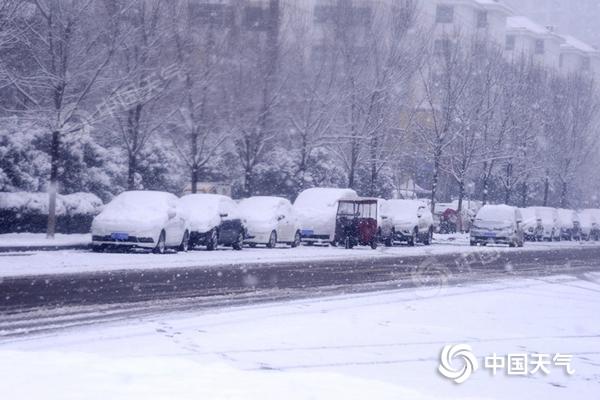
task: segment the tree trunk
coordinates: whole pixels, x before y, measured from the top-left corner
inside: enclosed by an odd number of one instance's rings
[[[56,230],[56,203],[58,188],[58,167],[59,159],[60,137],[59,131],[55,131],[52,133],[51,154],[51,165],[50,182],[48,190],[49,196],[49,209],[47,229],[47,238],[54,238]]]
[[[462,215],[463,215],[462,211],[463,207],[464,191],[465,186],[464,183],[464,178],[459,179],[459,194],[457,211],[458,215],[458,224],[457,228],[459,232],[463,233],[463,222]]]
[[[562,184],[561,197],[561,208],[567,208],[568,206],[568,183],[565,181],[564,180]]]
[[[506,173],[506,185],[505,200],[505,204],[510,204],[510,199],[511,201],[513,187],[512,180],[512,176],[513,168],[512,164],[508,164],[507,166]]]
[[[441,163],[441,150],[436,149],[434,155],[434,166],[432,179],[431,202],[431,211],[434,215],[435,210],[437,190],[439,182],[439,175]]]
[[[528,196],[528,185],[525,181],[522,186],[521,201],[521,207],[523,208],[527,207],[528,200],[527,202]]]
[[[137,156],[134,152],[129,154],[128,167],[128,180],[127,182],[128,190],[136,190],[135,175],[137,171]]]
[[[548,175],[546,175],[544,183],[544,196],[543,205],[545,208],[548,204],[549,198],[549,192],[550,184]]]
[[[192,194],[196,194],[197,193],[198,175],[198,167],[197,165],[193,165],[191,169],[191,192]]]

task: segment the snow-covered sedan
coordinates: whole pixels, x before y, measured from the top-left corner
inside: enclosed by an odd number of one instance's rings
[[[543,230],[542,235],[542,240],[550,241],[559,240],[561,239],[560,234],[559,217],[557,209],[552,208],[548,207],[534,207],[538,218],[538,222],[541,226]]]
[[[148,191],[129,191],[121,194],[114,198],[93,221],[91,230],[94,252],[100,252],[106,249],[119,247],[129,249],[135,248],[148,249],[161,254],[170,248],[187,251],[190,237],[186,215],[178,206],[179,199],[174,195],[166,192]]]
[[[284,243],[294,247],[300,246],[301,236],[297,219],[294,214],[292,205],[287,199],[276,197],[257,196],[242,200],[239,204],[240,214],[245,221],[247,232],[245,242],[252,247],[259,245],[265,245],[269,248],[274,248],[279,243]]]
[[[410,246],[414,246],[419,242],[429,246],[432,241],[434,229],[434,221],[433,216],[429,208],[424,202],[416,200],[389,200],[383,203],[381,210],[382,214],[381,236],[384,243],[387,247],[391,247],[396,242],[406,242]]]
[[[180,205],[182,209],[186,214],[189,220],[190,244],[191,247],[205,246],[207,250],[211,251],[216,249],[220,245],[229,246],[236,250],[242,250],[246,232],[244,224],[240,216],[237,204],[230,198],[226,196],[214,194],[191,194],[185,196],[180,199]]]
[[[579,233],[579,237],[576,238],[576,240],[583,240],[588,241],[592,239],[594,227],[596,224],[597,226],[594,216],[586,210],[577,212],[577,224]]]
[[[561,239],[571,241],[580,236],[578,232],[578,221],[577,214],[574,210],[564,209],[558,209],[558,224],[560,229],[560,233]]]
[[[479,210],[473,224],[470,234],[470,242],[471,246],[494,244],[507,244],[511,247],[523,247],[524,243],[524,233],[521,225],[523,220],[519,209],[506,205],[486,205]]]
[[[335,236],[336,217],[339,200],[351,200],[359,198],[357,194],[353,189],[321,188],[311,188],[300,193],[295,202],[293,208],[300,224],[301,240],[308,245],[317,244],[329,244],[333,243]]]
[[[582,226],[582,230],[585,230],[586,234],[582,236],[584,236],[589,240],[600,241],[600,210],[596,209],[587,209],[579,212],[580,219],[585,220],[581,222]]]
[[[521,226],[524,232],[525,240],[530,241],[542,241],[544,229],[541,223],[541,219],[538,218],[538,214],[535,207],[530,207],[526,208],[521,208],[520,212],[522,216],[522,222]]]

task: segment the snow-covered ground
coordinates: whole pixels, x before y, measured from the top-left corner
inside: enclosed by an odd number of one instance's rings
[[[48,252],[23,252],[0,254],[0,277],[48,274],[56,274],[134,269],[142,269],[146,270],[182,267],[215,267],[234,264],[247,265],[259,263],[279,263],[297,260],[308,261],[355,259],[372,260],[376,258],[409,256],[438,255],[457,253],[518,251],[522,250],[499,246],[492,246],[484,248],[471,248],[468,243],[468,235],[452,235],[450,236],[438,236],[433,245],[412,247],[402,246],[390,248],[380,247],[376,250],[365,247],[349,250],[331,247],[303,247],[292,249],[285,246],[274,249],[258,248],[254,249],[246,248],[242,251],[234,251],[226,248],[213,252],[201,251],[193,251],[186,253],[159,255],[144,253],[125,254],[121,253],[104,253],[98,254],[83,250],[79,251],[68,250]],[[545,251],[551,249],[568,249],[599,245],[595,243],[583,243],[562,242],[558,243],[526,243],[526,250],[537,251]]]
[[[419,289],[297,301],[249,307],[159,315],[111,325],[99,325],[40,336],[0,341],[0,392],[5,398],[84,399],[249,399],[368,398],[412,399],[596,399],[600,385],[600,273],[578,277],[565,276],[517,281],[509,279],[483,285],[445,288],[442,292]],[[470,344],[482,365],[483,357],[492,354],[527,353],[572,354],[575,375],[569,376],[553,366],[549,375],[520,376],[492,375],[480,368],[462,386],[453,383],[437,374],[440,351],[446,344]]]
[[[91,242],[91,234],[56,234],[54,239],[47,239],[46,234],[24,233],[12,233],[10,234],[0,234],[0,248],[27,247],[48,247],[81,246],[89,245]]]

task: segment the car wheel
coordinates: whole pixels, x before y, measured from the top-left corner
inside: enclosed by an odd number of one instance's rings
[[[378,246],[378,243],[376,238],[375,238],[371,240],[370,247],[374,250],[376,250]]]
[[[394,242],[393,239],[393,233],[392,236],[385,238],[384,245],[387,247],[393,247]]]
[[[475,247],[479,244],[475,241],[471,240],[470,242],[470,246],[473,247]]]
[[[272,231],[270,235],[269,240],[266,246],[268,248],[272,249],[276,247],[277,243],[277,233],[274,231]]]
[[[433,234],[433,228],[430,228],[423,242],[426,246],[430,246],[432,244]]]
[[[408,246],[412,247],[416,246],[416,244],[418,240],[418,230],[416,227],[414,231],[413,231],[412,235],[408,240]]]
[[[241,231],[240,231],[237,238],[236,242],[232,244],[233,249],[239,251],[243,249],[243,247],[245,236],[243,232]]]
[[[257,246],[257,244],[255,243],[250,243],[249,246],[251,248],[256,248]]]
[[[166,235],[164,230],[160,232],[159,238],[157,244],[153,251],[156,254],[164,254],[166,251]]]
[[[190,236],[188,231],[186,230],[183,236],[182,241],[178,249],[179,251],[184,252],[188,252],[189,250],[189,245],[190,239],[189,241]]]
[[[350,237],[348,236],[346,236],[344,241],[345,249],[352,249],[353,247],[352,241]]]
[[[216,229],[214,229],[210,231],[210,232],[206,242],[206,247],[208,251],[213,251],[217,249],[218,245],[218,234]]]
[[[301,235],[299,231],[297,231],[294,237],[294,241],[291,243],[291,247],[294,248],[296,248],[300,246],[301,242]]]
[[[92,246],[92,252],[97,253],[103,253],[105,250],[105,246],[103,245],[94,245],[96,246]]]

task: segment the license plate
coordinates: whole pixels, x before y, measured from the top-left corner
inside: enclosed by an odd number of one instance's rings
[[[496,233],[487,232],[483,235],[486,237],[492,238],[496,237]]]
[[[302,236],[310,236],[314,234],[314,231],[312,230],[302,230],[301,232]]]
[[[119,241],[126,241],[130,238],[129,237],[128,233],[119,232],[115,232],[111,234],[111,238],[114,240]]]

